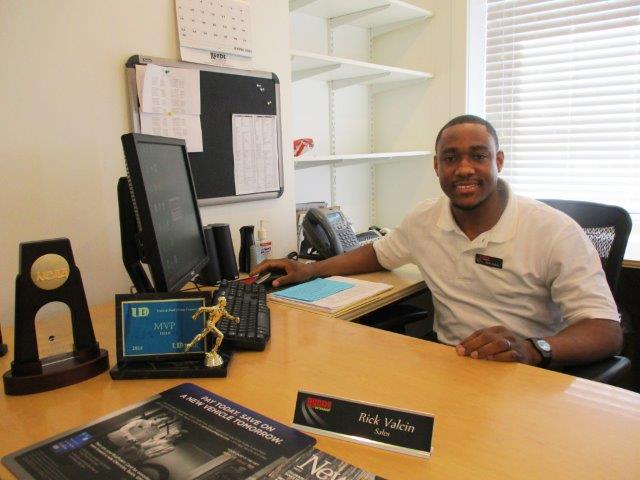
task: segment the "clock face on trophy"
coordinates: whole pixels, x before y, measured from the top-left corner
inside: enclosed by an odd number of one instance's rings
[[[16,280],[15,330],[14,357],[11,369],[3,375],[5,393],[9,395],[19,395],[49,390],[76,383],[94,376],[108,369],[108,353],[96,343],[80,272],[75,264],[69,240],[65,238],[20,243],[20,270]],[[40,357],[36,329],[36,316],[41,308],[60,301],[70,309],[73,344],[72,351]],[[59,325],[49,327],[56,330]]]

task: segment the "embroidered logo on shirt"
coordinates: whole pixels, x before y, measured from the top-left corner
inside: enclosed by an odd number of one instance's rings
[[[475,263],[495,268],[502,269],[503,261],[501,258],[493,257],[485,255],[477,254],[475,256]]]

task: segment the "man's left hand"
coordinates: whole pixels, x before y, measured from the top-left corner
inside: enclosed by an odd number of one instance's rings
[[[455,347],[459,356],[468,356],[475,359],[484,359],[496,361],[513,362],[519,362],[534,365],[540,363],[541,357],[528,340],[519,339],[509,330],[502,326],[496,326],[478,330],[464,340]]]

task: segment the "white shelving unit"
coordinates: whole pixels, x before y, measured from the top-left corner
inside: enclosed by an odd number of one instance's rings
[[[387,66],[314,53],[291,50],[292,78],[294,82],[310,78],[331,82],[330,87],[335,90],[357,84],[372,85],[383,87],[373,91],[377,93],[394,88],[399,88],[418,81],[426,81],[434,76],[429,73]]]
[[[358,231],[375,222],[375,166],[431,155],[429,151],[412,149],[389,152],[376,151],[374,134],[373,113],[377,96],[391,90],[406,88],[427,83],[434,76],[428,72],[371,63],[374,38],[394,30],[426,20],[433,16],[432,12],[398,0],[289,0],[292,23],[293,49],[291,53],[292,77],[294,93],[294,136],[314,136],[317,150],[295,158],[297,201],[325,200],[332,205],[339,204],[351,219]],[[323,194],[322,184],[328,184],[329,194]]]
[[[328,19],[330,28],[334,28],[345,24],[365,28],[371,28],[373,36],[377,36],[392,30],[406,26],[433,16],[432,12],[416,7],[406,2],[397,0],[290,0],[290,11],[295,11],[317,17]]]

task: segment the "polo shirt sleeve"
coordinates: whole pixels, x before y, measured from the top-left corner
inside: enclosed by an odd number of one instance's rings
[[[619,314],[604,273],[598,253],[592,243],[579,225],[572,222],[563,226],[551,247],[548,269],[549,275],[551,296],[554,302],[560,309],[563,318],[569,325],[584,319],[596,318],[620,321]]]
[[[408,263],[413,263],[413,257],[410,250],[409,231],[410,220],[407,216],[402,222],[400,226],[375,242],[373,244],[379,264],[386,269],[390,270],[401,266]]]

